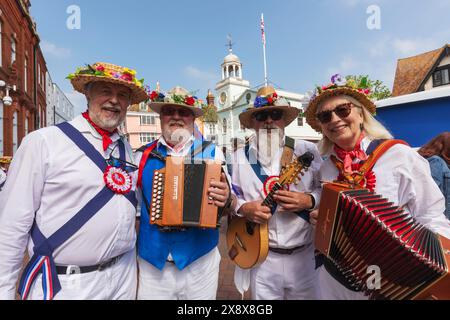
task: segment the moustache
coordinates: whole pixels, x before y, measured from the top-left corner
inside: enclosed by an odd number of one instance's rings
[[[183,126],[186,124],[182,121],[170,121],[169,124],[169,126],[177,125],[178,126]]]
[[[119,105],[106,104],[102,106],[102,108],[110,110],[110,111],[119,112],[121,111],[121,109],[120,105]]]

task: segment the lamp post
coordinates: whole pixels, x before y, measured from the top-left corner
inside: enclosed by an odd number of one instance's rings
[[[4,97],[3,96],[3,101],[4,105],[8,107],[12,105],[13,101],[13,100],[9,94],[9,90],[16,91],[16,85],[11,86],[6,83],[5,81],[1,80],[0,81],[0,88],[6,87],[5,88],[6,93]]]

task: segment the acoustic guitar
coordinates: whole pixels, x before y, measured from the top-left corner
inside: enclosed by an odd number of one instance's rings
[[[268,223],[259,224],[252,222],[245,217],[229,216],[228,221],[228,227],[226,237],[227,241],[228,253],[230,257],[240,268],[245,269],[252,268],[260,264],[266,259],[269,248]],[[262,204],[272,209],[276,204],[273,198],[275,192],[292,183],[297,183],[308,169],[314,159],[314,154],[307,152],[296,159],[286,167],[282,169],[279,179],[273,186]]]

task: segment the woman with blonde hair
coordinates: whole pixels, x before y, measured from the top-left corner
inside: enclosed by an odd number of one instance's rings
[[[392,139],[392,136],[384,126],[374,118],[376,107],[369,97],[370,92],[366,87],[364,77],[359,84],[352,80],[344,81],[338,75],[334,75],[331,84],[318,88],[306,111],[306,119],[309,125],[317,131],[323,134],[323,138],[320,144],[320,150],[324,159],[320,172],[321,180],[326,182],[339,181],[353,183],[360,172],[361,166],[376,147],[383,141]],[[376,193],[387,199],[395,205],[401,207],[420,223],[429,229],[450,239],[450,225],[444,215],[444,199],[432,178],[428,164],[418,153],[404,143],[399,142],[391,147],[378,159],[372,169],[364,172],[364,179],[360,180],[359,185]],[[368,298],[363,292],[353,286],[330,259],[323,256],[323,265],[319,267],[318,274],[320,295],[322,299],[343,299],[356,300]],[[317,223],[318,212],[311,212],[311,223]],[[322,197],[320,201],[328,201]]]

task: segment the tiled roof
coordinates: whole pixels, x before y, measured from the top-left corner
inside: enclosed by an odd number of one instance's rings
[[[392,97],[413,93],[419,91],[422,84],[426,77],[427,77],[441,55],[446,48],[450,47],[450,45],[447,44],[441,48],[418,55],[411,57],[398,60],[396,73],[393,88]]]

